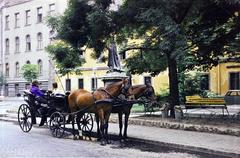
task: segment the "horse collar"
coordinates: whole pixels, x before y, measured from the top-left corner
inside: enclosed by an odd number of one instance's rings
[[[106,93],[111,97],[109,98],[115,98],[105,89],[100,89],[100,90],[105,92]]]

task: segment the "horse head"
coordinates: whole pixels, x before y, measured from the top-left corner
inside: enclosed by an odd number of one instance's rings
[[[125,94],[128,90],[130,86],[129,84],[129,80],[125,78],[118,82],[116,82],[106,86],[105,90],[110,96],[115,97],[119,96],[121,94]]]

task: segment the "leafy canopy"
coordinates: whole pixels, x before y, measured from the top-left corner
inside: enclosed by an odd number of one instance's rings
[[[27,80],[28,82],[32,82],[33,80],[38,78],[39,75],[38,66],[34,64],[27,64],[23,65],[21,69],[23,78]]]

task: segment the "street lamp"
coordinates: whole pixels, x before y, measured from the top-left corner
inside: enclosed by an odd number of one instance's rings
[[[94,78],[93,79],[94,85],[93,90],[96,90],[97,88],[97,79],[96,74],[97,68],[95,67],[92,68]]]

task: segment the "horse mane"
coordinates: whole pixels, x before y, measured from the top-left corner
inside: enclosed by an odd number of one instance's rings
[[[124,82],[122,81],[117,81],[119,82],[112,83],[106,86],[105,89],[105,90],[109,90],[110,89],[114,86],[117,86],[119,84],[120,85]]]

